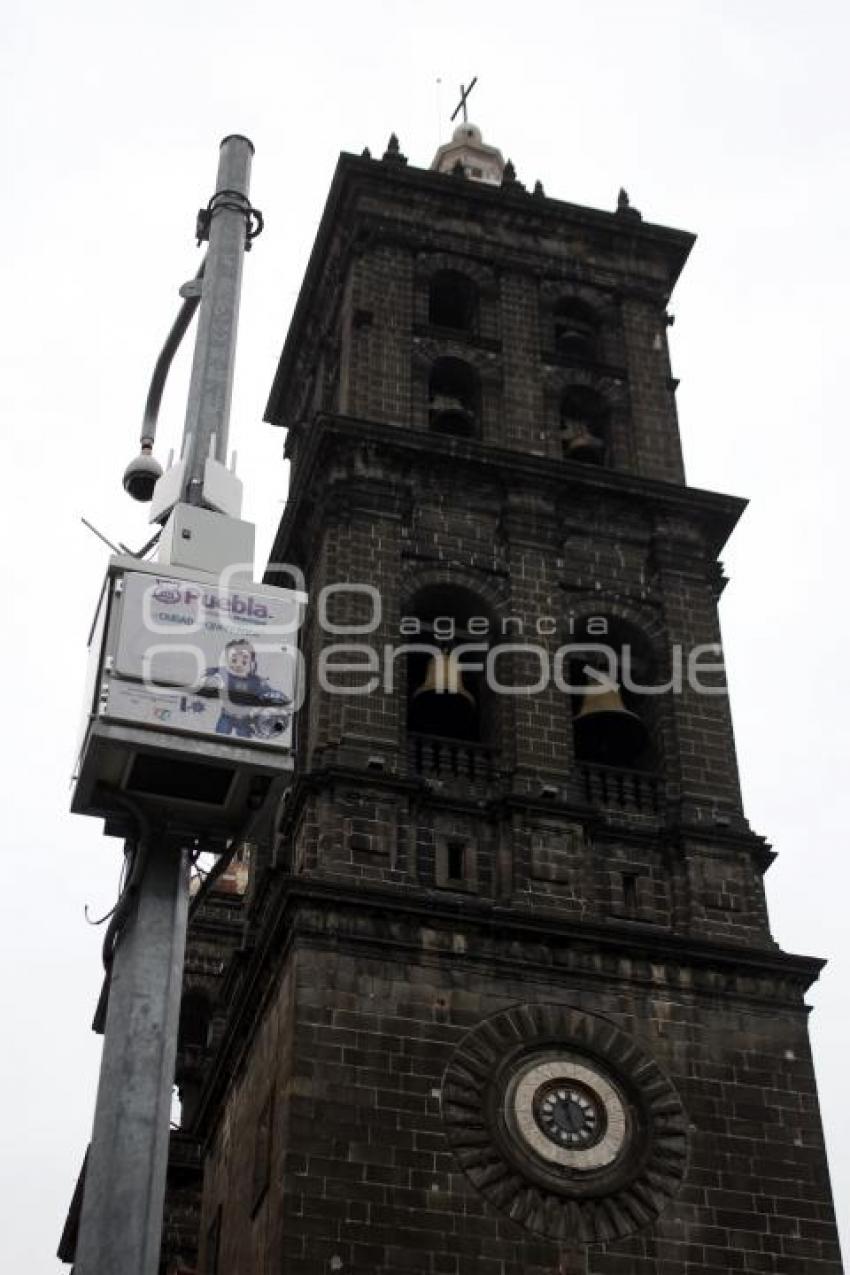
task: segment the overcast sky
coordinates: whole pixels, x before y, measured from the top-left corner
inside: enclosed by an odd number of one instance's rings
[[[177,307],[176,287],[195,273],[194,216],[212,193],[220,137],[245,131],[257,145],[252,192],[268,226],[246,263],[231,439],[265,555],[287,490],[281,433],[261,423],[263,408],[337,154],[369,145],[378,155],[394,129],[411,163],[427,167],[448,126],[458,83],[478,74],[471,115],[530,185],[539,176],[551,196],[612,210],[621,184],[648,220],[696,231],[700,237],[673,300],[672,350],[689,482],[750,497],[752,503],[723,557],[731,579],[721,609],[747,812],[780,854],[767,881],[775,936],[788,949],[831,958],[811,997],[813,1039],[837,1205],[850,1200],[850,1106],[846,1099],[850,949],[847,836],[848,604],[846,591],[848,260],[850,189],[847,73],[850,10],[840,2],[589,0],[326,4],[156,0],[137,5],[7,1],[2,63],[5,254],[0,379],[4,426],[3,577],[4,761],[8,780],[2,829],[3,1095],[0,1255],[3,1270],[56,1275],[54,1252],[89,1133],[101,1047],[88,1028],[101,980],[100,931],[85,925],[83,905],[100,914],[113,904],[122,849],[101,836],[100,823],[68,815],[68,784],[80,714],[87,631],[107,552],[78,522],[82,513],[113,538],[138,546],[148,537],[144,509],[123,496],[119,477],[134,451],[151,367]],[[165,394],[159,455],[180,440],[190,351],[187,345]]]

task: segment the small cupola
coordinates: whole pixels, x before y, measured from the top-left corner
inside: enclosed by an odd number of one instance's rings
[[[501,185],[505,164],[504,158],[498,149],[484,143],[480,129],[470,121],[464,121],[455,128],[451,141],[439,147],[431,164],[431,170],[444,173],[458,173],[471,180],[493,185]]]

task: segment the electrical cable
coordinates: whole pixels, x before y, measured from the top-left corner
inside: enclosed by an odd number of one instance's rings
[[[108,920],[114,913],[119,904],[124,889],[128,871],[127,866],[129,858],[131,860],[132,851],[126,851],[119,874],[118,893],[118,897],[113,907],[97,919],[92,920],[89,914],[89,908],[88,904],[84,904],[84,914],[86,922],[93,927],[98,927]]]
[[[196,224],[196,235],[198,245],[209,238],[210,225],[217,212],[224,210],[240,213],[245,218],[245,251],[251,251],[251,241],[262,233],[264,228],[263,214],[253,206],[247,196],[237,190],[223,189],[212,196],[206,207],[198,212]]]
[[[129,810],[136,820],[139,834],[133,848],[131,864],[123,890],[113,911],[104,939],[102,949],[102,957],[104,968],[109,975],[122,928],[127,920],[132,902],[142,878],[149,857],[152,835],[151,825],[142,808],[126,796],[112,793],[112,799]]]
[[[158,357],[153,372],[144,409],[141,437],[142,450],[152,449],[155,439],[158,416],[165,384],[172,361],[182,339],[189,326],[201,299],[200,288],[195,295],[186,296]],[[199,282],[203,278],[206,262],[206,255],[198,268],[192,283]]]

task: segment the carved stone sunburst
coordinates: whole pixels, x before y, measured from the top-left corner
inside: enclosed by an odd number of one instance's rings
[[[489,1202],[534,1233],[556,1240],[589,1243],[618,1239],[651,1224],[677,1190],[687,1167],[686,1117],[677,1091],[658,1065],[630,1037],[603,1018],[570,1007],[542,1004],[516,1006],[483,1021],[464,1038],[447,1066],[442,1089],[442,1113],[449,1143],[464,1172]]]

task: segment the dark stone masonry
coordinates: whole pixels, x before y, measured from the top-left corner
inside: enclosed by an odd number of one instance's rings
[[[172,1140],[162,1270],[207,1275],[414,1275],[839,1275],[841,1269],[803,996],[823,962],[781,952],[769,930],[762,879],[773,855],[743,816],[728,702],[716,669],[722,548],[745,502],[685,485],[667,340],[668,302],[694,236],[648,223],[621,198],[619,212],[596,211],[462,172],[408,166],[395,145],[382,160],[341,155],[269,400],[267,420],[285,428],[292,480],[267,579],[291,584],[275,562],[299,567],[312,599],[301,641],[307,669],[296,778],[266,844],[255,845],[199,911],[190,930],[178,1072],[184,1120]],[[601,644],[630,648],[634,683],[660,685],[684,668],[680,690],[641,696],[624,680],[597,700],[590,687]],[[480,666],[488,662],[498,682],[531,690],[498,695]],[[687,661],[699,647],[701,688],[690,683]]]

